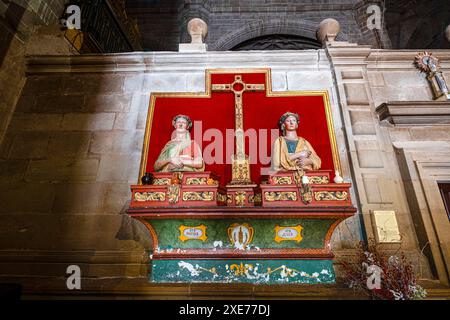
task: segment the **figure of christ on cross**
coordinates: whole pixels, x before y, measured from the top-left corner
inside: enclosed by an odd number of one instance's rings
[[[252,184],[250,176],[250,165],[248,157],[245,150],[244,130],[243,119],[243,93],[247,91],[250,92],[265,91],[265,84],[248,84],[242,81],[242,75],[236,75],[233,83],[229,84],[212,84],[212,92],[233,92],[235,96],[235,136],[236,152],[233,156],[232,167],[232,179],[231,184],[236,185],[245,185]]]

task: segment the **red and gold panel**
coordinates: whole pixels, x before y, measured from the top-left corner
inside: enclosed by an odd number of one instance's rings
[[[141,176],[146,172],[154,172],[153,164],[167,141],[169,141],[173,130],[171,123],[173,117],[178,114],[186,114],[194,121],[201,121],[201,135],[197,131],[191,130],[192,137],[200,144],[203,151],[207,148],[213,148],[210,144],[214,142],[223,147],[223,153],[217,163],[207,163],[205,170],[217,173],[221,178],[221,184],[227,184],[231,179],[231,164],[225,165],[234,150],[226,149],[226,129],[234,130],[234,94],[230,92],[211,92],[211,84],[228,84],[233,82],[236,75],[242,75],[242,79],[245,83],[260,84],[266,84],[266,92],[243,92],[244,130],[255,129],[258,134],[261,129],[269,130],[267,136],[259,136],[256,155],[250,152],[248,137],[246,141],[246,150],[252,162],[251,175],[253,182],[260,183],[261,167],[269,167],[271,163],[261,163],[265,160],[259,158],[260,149],[265,148],[265,153],[269,158],[271,148],[270,129],[277,129],[277,123],[280,116],[287,111],[298,113],[300,117],[300,122],[298,134],[307,139],[311,143],[322,160],[322,169],[331,170],[333,175],[335,169],[340,169],[339,161],[331,116],[328,91],[304,91],[272,92],[270,69],[254,69],[232,70],[206,70],[206,91],[202,93],[152,93],[150,101],[141,167]],[[216,129],[223,134],[223,141],[215,141],[210,137],[202,137],[206,130],[212,128]]]

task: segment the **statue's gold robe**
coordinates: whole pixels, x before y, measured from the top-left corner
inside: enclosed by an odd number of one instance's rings
[[[296,170],[301,169],[306,171],[315,170],[319,170],[321,166],[321,160],[309,142],[305,139],[301,137],[298,137],[298,142],[296,147],[295,152],[296,153],[306,150],[307,151],[311,151],[311,155],[308,158],[312,160],[313,164],[311,165],[301,167],[297,164],[295,160],[290,160],[289,155],[288,148],[285,139],[286,138],[279,136],[274,143],[272,153],[272,169],[276,171],[283,171]]]
[[[201,168],[196,168],[185,166],[182,168],[172,169],[174,170],[169,169],[170,163],[168,163],[159,170],[154,170],[159,172],[180,171],[192,171],[197,172],[204,171],[205,167],[205,164],[202,158],[202,153],[200,147],[194,140],[186,139],[182,141],[170,140],[164,147],[155,163],[159,161],[171,159],[173,157],[180,157],[195,160],[193,159],[201,160],[203,164]]]

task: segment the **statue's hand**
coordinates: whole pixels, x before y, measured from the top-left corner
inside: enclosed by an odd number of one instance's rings
[[[313,161],[311,159],[307,158],[300,158],[302,159],[298,159],[297,164],[298,162],[298,165],[302,168],[306,166],[312,165],[313,163]]]
[[[183,166],[183,164],[180,158],[178,157],[174,157],[172,158],[171,159],[171,164],[176,168],[182,168]]]
[[[299,158],[302,159],[308,158],[311,154],[311,151],[305,150],[300,152],[299,153]]]

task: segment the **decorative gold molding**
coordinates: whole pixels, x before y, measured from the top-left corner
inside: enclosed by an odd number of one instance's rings
[[[183,173],[179,172],[173,172],[172,175],[172,179],[171,177],[170,184],[173,185],[180,185],[182,182],[183,177]]]
[[[267,272],[262,274],[263,275],[267,275],[267,276],[278,271],[284,274],[283,277],[289,277],[291,278],[296,276],[302,274],[302,276],[312,277],[312,276],[306,273],[303,274],[298,270],[283,265],[279,267],[274,269],[273,269],[269,267],[267,268]],[[246,277],[249,272],[253,272],[255,269],[253,265],[254,264],[244,264],[242,261],[239,265],[237,264],[232,264],[229,269],[230,272],[234,272],[234,276],[239,277]]]
[[[253,203],[261,203],[262,201],[262,194],[260,193],[256,193],[258,194],[249,195],[248,200],[248,202]]]
[[[264,192],[264,196],[266,201],[271,201],[269,202],[278,201],[297,201],[297,193],[295,192],[288,192],[283,191],[281,192]]]
[[[314,193],[315,200],[318,201],[343,201],[348,200],[348,193],[345,191],[332,191],[334,192],[328,191],[319,191]]]
[[[156,178],[155,180],[154,178],[153,185],[170,185],[170,183],[171,179],[169,178]]]
[[[218,185],[219,183],[219,181],[211,178],[208,178],[207,181],[207,183],[205,184],[210,185]]]
[[[300,185],[302,182],[302,178],[304,174],[303,170],[302,169],[300,173],[300,170],[295,170],[293,174],[295,183],[298,185]]]
[[[168,188],[167,192],[168,198],[169,203],[173,204],[178,202],[179,200],[180,190],[180,186],[178,185],[169,185]]]
[[[310,204],[312,201],[312,193],[311,186],[308,184],[304,185],[299,189],[299,190],[301,198],[303,203],[308,204]]]
[[[329,179],[328,176],[308,176],[309,182],[311,184],[327,184],[329,183]]]
[[[207,184],[207,178],[205,177],[197,178],[193,178],[191,177],[186,179],[186,184],[189,185],[203,185]]]
[[[245,205],[245,201],[247,197],[246,194],[248,194],[244,191],[238,191],[240,192],[236,192],[234,196],[235,198],[235,202],[237,206],[243,206]]]
[[[229,184],[238,185],[242,185],[251,184],[250,171],[250,164],[248,156],[245,155],[245,158],[241,159],[238,154],[233,157],[232,164],[232,180]]]
[[[213,201],[214,199],[214,193],[213,191],[201,192],[189,191],[185,191],[187,192],[183,192],[183,201]]]
[[[282,242],[283,241],[296,241],[297,243],[301,242],[303,238],[302,237],[301,233],[303,229],[304,228],[300,225],[294,226],[289,226],[285,227],[276,225],[274,229],[275,229],[275,236],[274,241],[278,243]],[[283,232],[285,232],[285,236],[282,235]]]
[[[283,177],[272,177],[273,184],[283,185],[288,184],[292,184],[293,182],[291,177],[287,176]]]
[[[230,271],[234,272],[235,276],[245,276],[248,271],[253,270],[254,266],[251,264],[243,264],[241,261],[240,265],[234,264],[233,263],[230,267]]]
[[[184,242],[190,240],[199,240],[203,241],[203,242],[207,240],[206,232],[206,228],[208,228],[204,225],[196,226],[188,226],[182,225],[178,228],[180,232],[180,234],[179,239]],[[185,234],[189,232],[190,230],[192,234]],[[195,232],[198,232],[199,230],[200,234],[195,234]]]
[[[217,193],[217,198],[218,202],[225,202],[223,203],[227,202],[227,195],[225,194]]]

